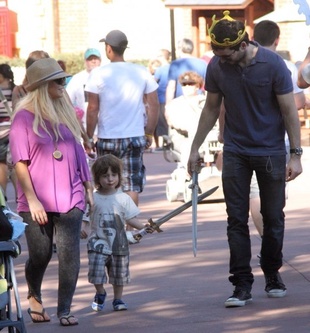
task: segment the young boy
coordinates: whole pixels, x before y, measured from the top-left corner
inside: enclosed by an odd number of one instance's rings
[[[154,231],[148,224],[144,225],[135,217],[141,212],[127,193],[120,191],[122,170],[122,161],[113,155],[109,154],[100,157],[95,161],[92,167],[93,178],[96,190],[94,194],[94,208],[90,220],[90,224],[91,230],[87,245],[89,261],[89,272],[88,277],[90,283],[94,284],[96,292],[92,306],[93,311],[103,311],[105,300],[107,294],[104,288],[103,284],[107,282],[107,275],[109,279],[109,283],[113,284],[114,298],[112,305],[115,311],[127,310],[127,306],[122,300],[123,286],[129,283],[130,278],[129,273],[129,249],[125,226],[127,224],[139,230],[144,228],[149,234]]]

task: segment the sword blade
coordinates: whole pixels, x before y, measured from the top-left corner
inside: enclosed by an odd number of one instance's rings
[[[197,215],[198,195],[198,173],[194,170],[192,177],[192,244],[194,257],[196,257],[197,251]]]
[[[161,232],[163,231],[159,228],[161,225],[182,212],[192,206],[192,201],[189,201],[162,217],[153,222],[152,218],[151,217],[148,221],[152,228],[153,227],[157,232]],[[217,190],[219,186],[216,186],[198,196],[197,200],[197,204],[198,203],[212,194]]]

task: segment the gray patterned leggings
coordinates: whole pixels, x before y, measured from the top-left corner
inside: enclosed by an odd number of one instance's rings
[[[58,302],[57,313],[58,317],[69,314],[73,297],[75,290],[80,267],[80,232],[83,212],[77,208],[74,208],[67,213],[47,213],[48,217],[48,224],[41,226],[33,221],[29,212],[19,212],[20,215],[28,225],[25,232],[27,241],[29,256],[25,266],[25,274],[28,286],[28,298],[35,297],[41,304],[41,286],[46,269],[52,256],[52,252],[54,228],[56,232],[56,242],[59,267]]]

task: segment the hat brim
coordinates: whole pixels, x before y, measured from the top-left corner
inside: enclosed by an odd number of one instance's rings
[[[91,54],[86,57],[88,58],[84,57],[84,59],[87,60],[91,57],[93,56],[99,59],[101,59],[101,56],[100,56],[96,54]]]
[[[58,79],[73,76],[67,73],[62,71],[62,72],[54,74],[54,75],[44,78],[30,84],[27,84],[25,87],[27,91],[33,91],[37,89],[40,86],[51,81]]]
[[[123,46],[119,45],[115,45],[111,44],[105,40],[107,39],[105,38],[103,38],[98,41],[100,42],[104,42],[108,45],[113,46],[111,47],[125,48],[123,49],[128,48],[129,48],[127,44]]]

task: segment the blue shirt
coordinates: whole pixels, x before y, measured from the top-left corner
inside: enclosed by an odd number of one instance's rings
[[[168,82],[168,76],[170,64],[166,64],[157,68],[155,72],[154,77],[158,84],[157,94],[158,94],[159,103],[161,104],[165,104],[166,100],[166,90]]]
[[[208,66],[206,81],[206,87],[208,92],[219,93],[223,95],[226,112],[225,115],[224,138],[224,150],[251,156],[264,156],[285,154],[285,145],[284,140],[285,128],[283,119],[277,99],[276,95],[280,95],[289,93],[293,91],[292,79],[289,71],[283,59],[276,53],[262,47],[259,47],[255,57],[249,66],[242,68],[238,65],[234,65],[227,63],[221,63],[219,57],[214,56]]]
[[[173,80],[177,82],[176,87],[175,97],[179,97],[179,96],[183,95],[182,87],[181,86],[178,80],[180,75],[188,71],[193,71],[197,73],[198,73],[204,80],[206,75],[207,63],[203,60],[198,58],[192,57],[188,57],[190,58],[181,58],[173,61],[170,65],[170,67],[168,77],[168,81]]]

